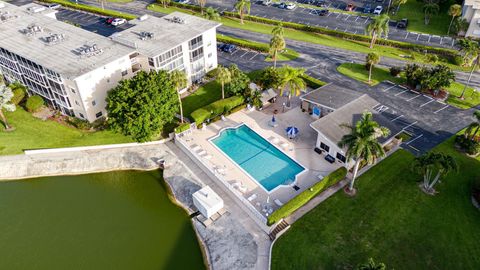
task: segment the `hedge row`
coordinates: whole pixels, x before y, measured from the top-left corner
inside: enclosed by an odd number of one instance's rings
[[[310,32],[337,37],[348,40],[352,40],[364,42],[370,42],[371,38],[369,36],[342,32],[315,26],[311,26],[292,22],[287,22],[249,15],[245,15],[243,20],[245,20],[272,25],[277,25],[281,23],[284,27],[297,30]],[[433,47],[397,41],[382,39],[377,39],[376,44],[388,46],[403,49],[411,50],[419,52],[426,50],[430,53],[432,53],[449,58],[450,62],[458,54],[453,50]],[[225,12],[222,14],[227,17],[239,18],[239,14],[232,12]]]
[[[191,116],[197,125],[204,123],[207,119],[211,119],[224,114],[229,113],[233,109],[243,104],[245,100],[240,96],[234,96],[232,97],[216,101],[208,105],[198,109],[192,112]]]
[[[235,45],[246,48],[254,50],[259,52],[268,53],[269,49],[269,45],[265,43],[256,42],[243,39],[236,38],[222,35],[217,35],[217,41],[224,43],[234,44]]]
[[[322,81],[305,74],[302,77],[303,81],[304,80],[308,87],[315,89],[316,89],[322,86],[326,85],[326,83]]]
[[[81,10],[92,13],[108,16],[122,18],[129,20],[135,19],[137,16],[112,10],[104,9],[99,8],[99,7],[82,4],[77,4],[73,2],[67,1],[69,0],[38,0],[40,1],[48,3],[56,3],[60,4],[65,7],[69,7],[77,10]]]
[[[179,133],[181,133],[189,129],[190,128],[190,124],[188,123],[185,123],[181,124],[177,127],[176,127],[174,131],[178,134]]]
[[[172,6],[184,9],[191,10],[197,12],[201,12],[201,10],[200,6],[193,5],[189,4],[184,4],[172,1],[170,4]]]
[[[323,191],[339,182],[346,177],[347,171],[345,167],[341,167],[323,178],[321,181],[315,184],[309,189],[306,190],[299,194],[288,202],[275,211],[268,217],[267,221],[267,225],[272,225],[276,223],[282,219],[288,216],[301,207],[307,203]]]
[[[33,95],[29,97],[26,102],[26,107],[27,111],[31,112],[35,112],[39,110],[44,104],[44,101],[42,97],[38,95]]]

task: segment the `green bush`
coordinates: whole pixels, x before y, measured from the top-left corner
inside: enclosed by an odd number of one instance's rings
[[[171,1],[170,5],[176,7],[183,8],[181,9],[186,9],[198,12],[201,12],[201,10],[200,6],[198,6],[190,4],[184,4],[176,2]]]
[[[282,219],[288,216],[307,203],[312,199],[325,190],[330,187],[334,185],[346,177],[347,171],[345,167],[341,167],[323,178],[321,181],[315,184],[310,188],[304,191],[286,203],[274,212],[268,217],[267,225],[272,225],[276,223]]]
[[[320,87],[326,85],[326,83],[322,81],[305,74],[302,77],[303,81],[304,80],[308,87],[315,89]]]
[[[13,94],[13,96],[10,102],[16,105],[20,104],[24,99],[26,95],[26,91],[24,87],[21,85],[17,84],[13,84],[9,86],[12,90]]]
[[[207,79],[211,79],[215,78],[216,75],[218,71],[217,72],[217,68],[216,68],[214,69],[213,69],[206,73],[205,78]]]
[[[455,139],[455,142],[460,149],[462,149],[466,153],[470,155],[477,155],[480,151],[480,143],[477,142],[468,138],[466,138],[463,134],[461,135],[457,135]]]
[[[71,125],[79,129],[84,130],[88,130],[92,128],[92,123],[91,125],[88,121],[84,120],[74,117],[68,117],[67,122]]]
[[[269,45],[265,43],[254,42],[248,40],[231,37],[221,35],[217,35],[217,41],[236,45],[240,47],[251,49],[259,52],[268,53],[269,49]]]
[[[211,119],[220,116],[220,115],[229,113],[231,110],[243,104],[245,100],[240,96],[235,96],[224,99],[216,101],[208,105],[198,109],[191,113],[191,116],[194,120],[197,125],[204,123],[207,119]]]
[[[95,130],[104,130],[108,128],[108,124],[106,120],[106,116],[105,118],[104,116],[97,119],[93,122],[92,121],[91,125]]]
[[[39,110],[44,104],[44,101],[41,96],[37,95],[33,95],[28,98],[26,102],[26,109],[30,112],[35,112]]]
[[[391,75],[394,77],[396,77],[401,73],[402,69],[401,67],[391,67],[389,70]]]
[[[130,14],[119,12],[112,10],[104,9],[103,11],[101,8],[93,6],[82,4],[76,4],[75,2],[71,2],[67,0],[41,0],[39,1],[50,3],[56,3],[60,4],[65,7],[69,7],[73,9],[86,11],[87,12],[103,15],[114,17],[123,18],[129,20],[135,19],[137,16]]]
[[[175,133],[181,133],[189,129],[190,128],[190,124],[188,123],[185,123],[181,124],[177,127],[175,129]]]

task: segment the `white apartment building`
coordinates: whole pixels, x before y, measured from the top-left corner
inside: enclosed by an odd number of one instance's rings
[[[105,109],[107,92],[118,84],[120,80],[132,77],[140,70],[185,70],[190,83],[198,80],[207,72],[217,66],[216,43],[216,29],[220,24],[196,17],[176,12],[162,18],[144,16],[140,19],[130,21],[134,26],[111,37],[104,37],[52,18],[52,11],[36,9],[34,4],[19,7],[0,1],[0,72],[8,82],[18,81],[27,86],[29,93],[41,95],[49,105],[67,115],[74,116],[92,122],[107,114]]]
[[[466,37],[472,37],[479,38],[480,36],[480,0],[465,0],[462,9],[462,18],[466,19],[466,20],[469,24],[469,26],[465,34]]]

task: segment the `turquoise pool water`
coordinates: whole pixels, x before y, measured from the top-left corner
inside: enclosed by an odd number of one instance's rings
[[[219,134],[219,136],[211,140],[213,143],[255,180],[269,192],[280,185],[284,185],[290,183],[294,180],[296,175],[306,169],[286,155],[246,125],[242,125],[238,127],[226,129]]]

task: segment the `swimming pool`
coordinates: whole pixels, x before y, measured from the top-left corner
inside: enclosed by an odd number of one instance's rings
[[[296,175],[306,170],[305,168],[292,159],[258,134],[246,125],[243,124],[234,128],[228,128],[220,132],[219,135],[211,139],[211,142],[221,150],[227,156],[247,173],[251,178],[257,182],[268,192],[272,191],[279,186],[294,183]]]

